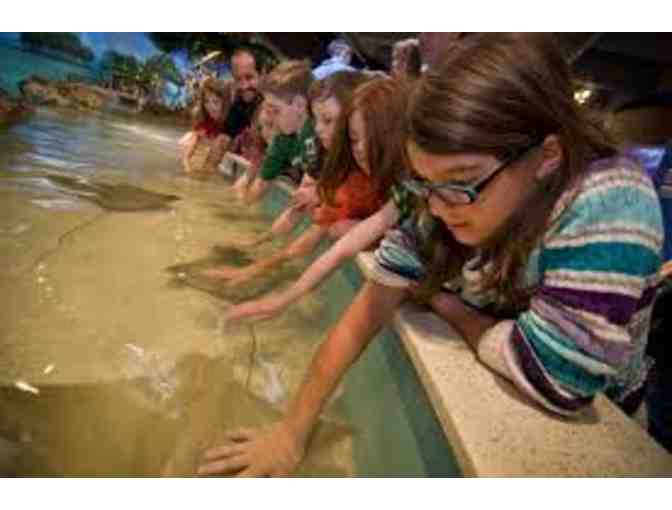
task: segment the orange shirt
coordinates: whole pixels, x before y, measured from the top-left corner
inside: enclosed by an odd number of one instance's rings
[[[344,220],[359,220],[367,218],[378,211],[384,205],[384,196],[377,191],[371,178],[359,170],[352,170],[343,184],[336,190],[334,198],[334,205],[324,204],[316,208],[313,214],[313,221],[319,225],[328,225]]]

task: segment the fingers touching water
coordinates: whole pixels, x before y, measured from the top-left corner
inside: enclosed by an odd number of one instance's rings
[[[272,476],[279,477],[291,475],[299,465],[305,453],[305,444],[301,443],[284,422],[279,422],[269,426],[258,428],[245,428],[232,431],[227,434],[230,444],[214,447],[207,451],[205,455],[205,463],[198,468],[198,475],[228,474],[243,477],[251,477]]]

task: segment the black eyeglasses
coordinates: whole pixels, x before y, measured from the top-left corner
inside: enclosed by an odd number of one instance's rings
[[[479,195],[492,180],[498,174],[508,166],[526,155],[529,151],[538,146],[541,142],[536,141],[517,150],[504,159],[502,163],[491,172],[470,185],[461,185],[448,182],[442,183],[433,183],[426,180],[415,178],[409,178],[404,180],[402,184],[406,189],[425,200],[429,200],[430,196],[434,193],[442,200],[448,204],[453,205],[463,205],[470,204],[476,201]]]

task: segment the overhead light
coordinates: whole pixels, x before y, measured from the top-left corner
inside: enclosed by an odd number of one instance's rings
[[[593,94],[593,90],[589,88],[580,88],[574,92],[574,99],[577,103],[581,104],[585,104],[590,98]]]

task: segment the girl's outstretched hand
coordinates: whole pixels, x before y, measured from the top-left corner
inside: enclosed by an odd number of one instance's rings
[[[293,196],[294,204],[301,210],[312,209],[320,204],[320,199],[315,185],[302,185],[294,192]]]
[[[238,304],[233,306],[225,311],[225,321],[234,321],[246,318],[267,319],[272,317],[284,308],[285,304],[279,295],[272,294],[268,296]]]
[[[230,444],[215,447],[207,451],[205,455],[206,463],[201,465],[198,470],[198,475],[225,474],[234,474],[239,477],[261,477],[265,476],[278,477],[289,476],[294,472],[302,460],[305,453],[305,444],[292,430],[286,422],[281,421],[265,427],[257,428],[238,429],[227,434]]]
[[[218,279],[226,279],[231,280],[240,277],[243,273],[244,268],[228,266],[218,266],[211,268],[202,270],[202,275],[208,277]]]

